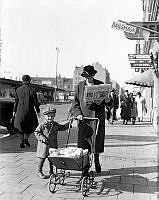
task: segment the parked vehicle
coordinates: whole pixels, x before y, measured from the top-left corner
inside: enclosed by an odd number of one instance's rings
[[[7,128],[9,133],[11,134],[15,134],[15,130],[13,124],[13,120],[11,120],[13,115],[14,99],[15,98],[0,97],[0,125],[5,127]]]
[[[37,92],[37,97],[40,104],[46,104],[47,102],[47,98],[44,97],[43,93],[39,92]]]

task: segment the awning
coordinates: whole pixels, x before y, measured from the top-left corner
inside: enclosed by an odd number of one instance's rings
[[[130,84],[139,86],[148,87],[153,87],[154,79],[154,70],[152,69],[150,69],[142,73],[141,74],[134,77],[124,82],[127,84]]]

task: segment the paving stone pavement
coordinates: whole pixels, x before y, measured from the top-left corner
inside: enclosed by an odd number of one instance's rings
[[[44,200],[42,199],[51,200],[69,200],[74,199],[78,200],[87,199],[96,200],[94,199],[119,200],[155,200],[159,199],[159,189],[158,158],[158,137],[153,127],[150,123],[138,123],[135,125],[122,125],[122,122],[118,121],[113,125],[106,124],[105,152],[101,154],[100,159],[102,166],[102,172],[97,175],[94,171],[96,187],[90,190],[87,197],[83,197],[78,187],[75,187],[75,184],[81,175],[81,171],[75,171],[67,170],[70,172],[70,176],[65,179],[65,184],[63,185],[57,184],[55,193],[50,193],[48,187],[49,179],[40,179],[36,173],[37,166],[36,151],[36,146],[37,142],[33,134],[30,139],[31,146],[30,148],[20,149],[18,135],[11,136],[3,138],[0,138],[0,200]],[[77,133],[76,123],[74,123],[71,131],[70,142],[72,145],[76,145]],[[67,139],[67,132],[62,132],[58,134],[59,147],[63,147]],[[44,165],[44,173],[48,175],[48,161],[46,161]],[[94,170],[94,165],[92,165],[91,170]]]

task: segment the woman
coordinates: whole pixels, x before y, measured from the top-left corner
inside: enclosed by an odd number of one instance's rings
[[[37,111],[37,113],[40,118],[40,112],[39,105],[36,93],[30,85],[31,79],[29,75],[24,75],[22,78],[22,86],[17,89],[15,95],[15,102],[13,112],[13,116],[15,116],[14,125],[17,130],[18,130],[20,137],[21,141],[20,146],[21,148],[25,148],[25,144],[27,146],[30,146],[28,139],[31,133],[33,133],[38,125],[38,121],[36,113]],[[36,112],[35,111],[36,108]]]
[[[131,119],[131,114],[132,102],[130,97],[128,93],[128,90],[125,90],[124,96],[121,97],[121,119],[123,119],[123,124],[127,125],[128,121],[132,120]]]
[[[87,105],[85,99],[85,86],[88,85],[88,86],[95,85],[103,84],[104,83],[99,80],[93,78],[97,72],[94,68],[93,66],[89,65],[85,66],[81,75],[86,79],[77,85],[77,90],[76,88],[74,99],[72,104],[72,108],[74,116],[79,120],[78,123],[78,147],[83,149],[87,149],[91,150],[90,145],[88,141],[91,140],[91,136],[92,136],[96,126],[94,122],[94,121],[87,120],[83,120],[83,117],[93,117],[99,118],[100,122],[97,136],[96,137],[95,148],[94,159],[96,172],[99,173],[101,172],[101,166],[99,160],[99,154],[103,152],[104,152],[104,148],[105,130],[105,101],[104,101],[99,105],[98,105],[94,103],[91,105]]]
[[[141,121],[143,121],[144,112],[145,114],[147,111],[146,107],[146,103],[145,99],[141,94],[141,92],[138,92],[137,94],[137,98],[136,96],[135,100],[137,103],[137,115],[139,123]]]

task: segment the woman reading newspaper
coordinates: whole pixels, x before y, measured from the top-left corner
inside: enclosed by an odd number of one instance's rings
[[[85,66],[81,75],[85,78],[85,80],[80,82],[77,86],[75,93],[74,99],[72,103],[72,110],[74,115],[78,120],[78,147],[84,149],[88,149],[91,151],[90,143],[88,142],[92,135],[96,125],[94,121],[83,119],[83,117],[86,117],[99,118],[100,121],[97,136],[96,135],[95,150],[94,158],[95,168],[96,172],[99,173],[101,172],[101,167],[99,159],[99,154],[103,152],[104,152],[104,148],[105,130],[105,107],[106,103],[105,99],[98,103],[92,102],[92,104],[87,104],[86,98],[86,90],[87,86],[97,85],[104,84],[103,82],[94,78],[94,77],[97,72],[94,68],[93,66],[89,65]]]

